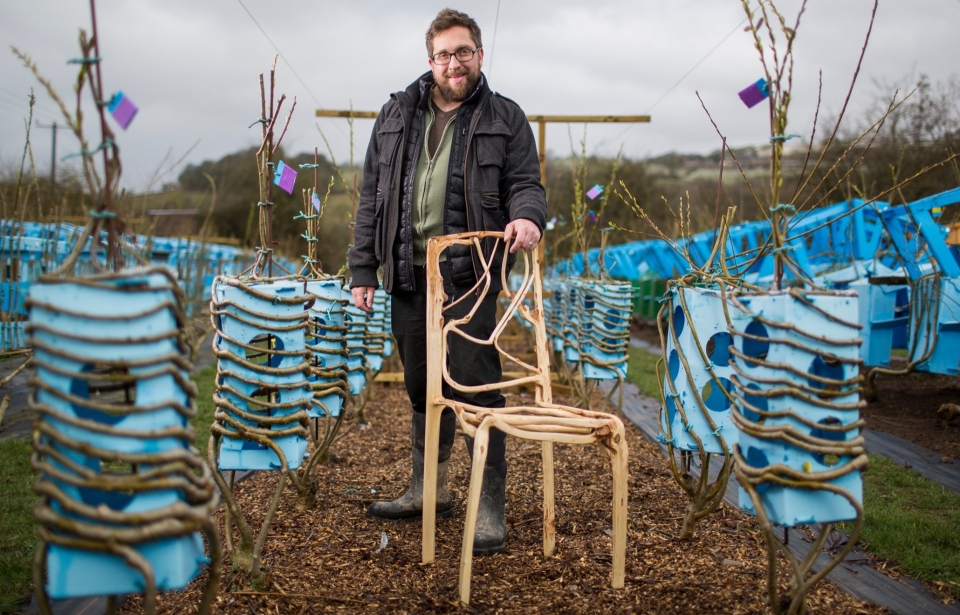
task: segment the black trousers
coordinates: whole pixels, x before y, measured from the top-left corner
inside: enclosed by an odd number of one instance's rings
[[[427,353],[426,332],[426,312],[427,304],[425,267],[415,267],[416,291],[394,291],[392,295],[392,326],[404,372],[404,382],[414,413],[426,414]],[[471,386],[500,382],[502,374],[499,352],[491,345],[478,345],[453,333],[448,338],[448,364],[451,377],[460,384]],[[478,339],[486,339],[496,327],[497,296],[488,294],[483,300],[470,322],[460,326],[464,332]],[[484,407],[504,407],[505,400],[498,390],[472,394],[458,393],[445,383],[443,391],[446,398]],[[505,433],[492,428],[486,464],[497,468],[502,476],[506,474],[505,451]],[[464,317],[476,304],[476,297],[471,295],[444,313],[445,319]],[[448,420],[442,421],[441,436],[441,450],[451,447],[455,432],[455,422]],[[445,283],[445,290],[451,302],[461,298],[469,289],[458,289]],[[452,414],[452,409],[444,409],[444,414]],[[468,447],[472,452],[472,442],[468,440]]]

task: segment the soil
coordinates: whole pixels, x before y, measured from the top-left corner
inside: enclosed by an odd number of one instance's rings
[[[474,558],[472,603],[468,608],[457,605],[459,555],[469,468],[466,450],[458,441],[451,463],[451,487],[456,505],[452,519],[438,519],[436,563],[420,565],[420,522],[384,522],[365,516],[365,508],[372,499],[397,497],[409,482],[409,406],[401,384],[378,384],[364,412],[368,425],[350,422],[332,448],[331,462],[318,467],[320,490],[316,510],[296,512],[294,490],[288,489],[268,535],[263,561],[270,571],[267,587],[253,594],[242,577],[231,573],[228,557],[214,612],[236,614],[351,612],[374,608],[391,612],[618,613],[767,613],[766,550],[750,516],[725,505],[701,522],[693,540],[677,541],[686,502],[656,446],[644,440],[639,430],[627,421],[630,477],[626,585],[621,591],[610,588],[611,562],[611,482],[606,456],[596,447],[556,445],[557,551],[554,557],[543,556],[540,444],[508,437],[507,459],[510,464],[506,515],[510,531],[507,548],[499,554]],[[838,614],[883,613],[884,609],[857,601],[828,582],[822,582],[808,595],[809,612]],[[278,475],[263,471],[237,487],[237,498],[257,528]],[[194,613],[206,574],[183,591],[163,595],[158,613]],[[142,613],[142,599],[138,595],[129,599],[123,613]]]
[[[900,376],[880,375],[876,382],[876,398],[868,403],[862,414],[869,429],[894,435],[936,452],[945,457],[960,460],[960,418],[945,426],[936,414],[942,403],[960,403],[960,377],[918,372]],[[892,368],[904,368],[905,360],[894,357]]]

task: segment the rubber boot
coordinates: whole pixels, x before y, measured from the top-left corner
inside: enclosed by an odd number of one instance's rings
[[[422,513],[424,458],[425,414],[414,413],[412,423],[411,446],[412,474],[410,486],[399,498],[391,501],[386,500],[374,502],[368,507],[367,514],[372,517],[385,520],[421,519]],[[455,436],[456,416],[451,412],[441,415],[440,443],[437,472],[436,515],[441,518],[450,517],[452,513],[452,499],[447,487],[447,476],[451,451]]]
[[[490,554],[501,551],[505,546],[507,534],[507,529],[505,519],[505,478],[497,467],[487,465],[484,469],[483,479],[477,517],[473,548],[474,555]]]

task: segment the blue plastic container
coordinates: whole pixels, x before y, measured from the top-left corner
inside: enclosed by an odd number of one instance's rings
[[[310,353],[306,346],[306,333],[308,314],[305,307],[313,298],[305,293],[303,281],[281,280],[249,284],[255,293],[218,281],[213,288],[215,304],[222,306],[221,313],[216,315],[217,331],[215,346],[218,352],[218,393],[231,403],[249,413],[273,418],[291,417],[290,421],[274,425],[273,430],[284,430],[296,424],[293,415],[301,410],[310,411],[312,403]],[[219,451],[218,464],[220,470],[275,470],[281,468],[280,458],[267,446],[240,438],[223,437]],[[299,435],[286,435],[274,439],[286,458],[288,470],[300,468],[307,445],[307,439]],[[255,403],[255,395],[264,391],[272,392],[279,407],[268,409]],[[270,344],[283,354],[271,354],[261,357],[262,352],[242,345]],[[237,421],[253,424],[226,409]],[[281,369],[282,373],[271,373],[267,368]],[[278,301],[278,297],[296,301]]]
[[[858,373],[858,315],[858,298],[855,292],[844,291],[828,294],[807,293],[803,296],[813,304],[812,308],[783,291],[761,294],[743,294],[738,297],[747,312],[731,307],[730,311],[736,348],[747,358],[736,362],[746,376],[733,375],[731,379],[736,387],[738,411],[748,420],[769,427],[783,426],[802,435],[828,441],[846,441],[857,437],[860,430],[830,431],[859,421],[858,396],[853,383],[836,386],[819,382],[810,376],[826,377],[837,383],[854,380]],[[844,497],[825,491],[810,490],[763,483],[757,489],[770,522],[788,527],[802,524],[834,522],[855,519],[856,511]],[[782,438],[762,438],[741,430],[738,435],[738,447],[747,464],[756,468],[782,464],[797,472],[812,474],[831,470],[849,461],[847,457],[832,458],[804,451]],[[858,502],[862,502],[862,481],[859,471],[854,471],[828,483],[849,492]],[[755,515],[749,495],[740,487],[740,508]],[[828,398],[838,404],[851,404],[854,409],[840,410],[825,407],[817,402]],[[765,325],[759,317],[777,323],[790,323],[811,336],[793,330]],[[750,362],[752,357],[794,369],[768,367]],[[834,397],[819,393],[827,388],[841,392],[848,389],[850,394]],[[762,397],[755,392],[779,389],[782,393],[773,397]],[[762,418],[754,409],[784,414]],[[784,392],[787,385],[799,390],[802,394]],[[832,345],[818,338],[843,341]],[[814,428],[806,423],[824,426]]]
[[[660,430],[664,438],[673,440],[673,446],[679,450],[700,451],[693,434],[700,438],[705,453],[716,454],[728,453],[718,437],[722,436],[727,447],[732,447],[737,440],[737,432],[731,421],[732,404],[725,393],[733,389],[730,379],[732,374],[730,346],[734,340],[727,329],[720,292],[715,288],[673,288],[668,291],[672,311],[668,323],[666,369],[662,386],[666,406],[661,419]],[[680,301],[681,291],[692,321],[688,320]],[[678,401],[687,419],[686,424],[677,408]],[[680,359],[681,355],[687,360],[689,372]],[[706,415],[715,423],[716,429],[710,427]],[[675,398],[669,382],[677,392]]]
[[[629,352],[629,330],[632,307],[633,288],[631,284],[620,282],[583,282],[582,287],[582,351],[580,355],[582,372],[585,378],[597,380],[613,380],[626,378]]]
[[[189,377],[178,341],[178,301],[170,277],[154,270],[133,270],[122,276],[106,276],[93,280],[40,280],[32,285],[29,301],[31,337],[38,385],[30,403],[49,408],[38,420],[79,444],[67,447],[42,434],[40,440],[80,467],[98,473],[109,472],[101,466],[111,453],[160,453],[189,448],[190,443],[177,437],[158,435],[158,430],[187,426],[182,409],[190,407]],[[53,599],[135,593],[145,590],[144,577],[119,556],[47,544],[47,594]],[[131,545],[151,565],[159,591],[181,589],[195,578],[206,561],[203,543],[197,532],[184,536]],[[131,493],[77,486],[59,476],[40,474],[38,480],[51,483],[76,504],[127,514],[159,510],[187,500],[179,490],[161,489]],[[81,477],[77,470],[51,456],[45,460],[67,476]],[[55,499],[49,505],[60,514],[74,516],[82,526],[98,523],[65,511]],[[108,427],[135,433],[138,438],[102,432]],[[119,410],[115,414],[92,406],[111,403]],[[138,471],[150,470],[145,464]]]

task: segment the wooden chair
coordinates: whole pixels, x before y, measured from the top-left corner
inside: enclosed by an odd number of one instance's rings
[[[458,328],[470,320],[491,286],[491,266],[497,250],[484,257],[483,245],[502,242],[502,233],[483,232],[434,237],[429,240],[427,256],[427,319],[428,367],[423,509],[422,562],[431,563],[435,555],[435,510],[440,418],[444,407],[453,408],[463,432],[474,438],[473,460],[462,546],[459,585],[461,602],[469,604],[474,534],[490,429],[496,428],[511,436],[541,441],[544,484],[544,508],[543,547],[545,556],[553,556],[555,547],[555,528],[553,442],[576,444],[598,444],[610,458],[613,478],[613,588],[623,588],[624,580],[627,506],[628,456],[623,423],[614,415],[553,404],[549,359],[550,349],[544,323],[543,295],[537,254],[521,251],[517,254],[523,261],[522,282],[517,290],[509,290],[505,274],[507,253],[505,248],[501,279],[510,303],[489,339],[475,339]],[[458,335],[478,344],[491,345],[530,374],[507,381],[479,386],[463,386],[451,378],[446,360],[448,334]],[[438,259],[444,250],[455,245],[472,246],[483,266],[483,274],[473,289],[447,306]],[[443,381],[459,392],[474,393],[530,383],[535,386],[535,405],[498,408],[478,407],[443,397]],[[536,365],[530,365],[500,348],[499,337],[517,312],[534,327],[536,339]],[[444,311],[468,297],[477,303],[464,318],[445,320]],[[532,291],[533,310],[526,304]]]

